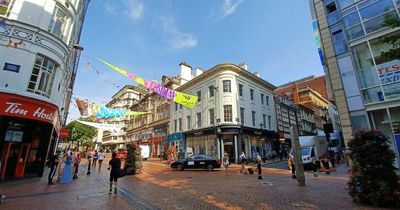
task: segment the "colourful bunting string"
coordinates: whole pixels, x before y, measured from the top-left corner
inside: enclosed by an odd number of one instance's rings
[[[177,103],[181,104],[189,108],[193,108],[196,103],[198,99],[198,96],[196,96],[184,93],[179,92],[162,86],[149,80],[145,80],[142,78],[134,74],[127,72],[124,70],[99,58],[98,59],[112,69],[129,78],[135,81],[139,84],[156,93],[160,95],[165,98],[172,100]]]
[[[146,112],[141,112],[133,111],[122,109],[115,109],[102,106],[92,103],[91,103],[87,100],[76,99],[76,103],[82,117],[87,117],[92,116],[109,118],[110,117],[134,116],[142,115],[148,113]]]

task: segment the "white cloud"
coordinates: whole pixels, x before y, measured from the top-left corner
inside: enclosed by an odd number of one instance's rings
[[[214,20],[216,21],[213,22],[217,22],[230,15],[231,15],[236,12],[236,10],[238,7],[243,1],[244,0],[223,0],[222,11],[221,9],[219,13],[223,13],[217,16],[220,16]]]
[[[174,22],[172,18],[162,18],[162,20],[163,28],[166,33],[168,42],[171,47],[175,49],[183,49],[187,48],[196,47],[197,45],[197,37],[196,37],[192,34],[179,31],[176,27]]]
[[[143,16],[144,7],[143,4],[136,0],[128,0],[124,2],[126,2],[128,11],[127,10],[128,17],[132,19],[132,20],[136,22],[137,21]]]
[[[109,13],[113,15],[116,15],[117,14],[116,10],[114,6],[108,2],[106,2],[105,6],[105,10]]]

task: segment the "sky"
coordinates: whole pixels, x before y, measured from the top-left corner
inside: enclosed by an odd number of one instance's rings
[[[253,72],[257,71],[263,79],[277,86],[292,81],[311,75],[323,75],[322,67],[320,62],[313,32],[308,0],[152,0],[91,0],[87,13],[80,40],[80,44],[84,49],[82,54],[73,92],[75,98],[86,99],[99,104],[110,101],[112,96],[123,86],[129,84],[137,85],[136,83],[108,68],[95,58],[98,57],[148,80],[155,80],[160,81],[163,75],[174,76],[179,74],[179,63],[185,61],[193,66],[207,70],[220,63],[246,63],[249,71]],[[68,121],[79,118],[79,111],[73,103],[70,107]]]

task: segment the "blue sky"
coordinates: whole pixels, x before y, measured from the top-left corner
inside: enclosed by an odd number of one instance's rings
[[[220,63],[231,63],[238,64],[244,61],[248,66],[249,71],[258,71],[261,77],[274,85],[278,85],[310,75],[322,75],[323,73],[314,39],[308,0],[160,0],[156,1],[140,0],[91,0],[85,21],[80,43],[84,50],[81,58],[73,96],[99,103],[109,100],[118,90],[113,83],[122,87],[127,84],[137,84],[111,70],[95,59],[99,57],[124,69],[150,80],[159,80],[164,75],[172,76],[179,74],[179,63],[184,60],[194,67],[198,66],[207,70]],[[76,107],[71,104],[69,120],[78,118],[79,114]]]

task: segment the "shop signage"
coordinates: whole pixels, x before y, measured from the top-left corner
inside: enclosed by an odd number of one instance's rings
[[[50,123],[54,125],[58,122],[58,108],[54,105],[34,99],[29,98],[12,94],[0,93],[0,115],[4,115],[8,116],[26,118],[40,121]]]
[[[378,65],[377,66],[377,71],[380,81],[380,83],[383,85],[398,82],[400,82],[400,60],[394,60],[389,62]]]
[[[60,129],[59,137],[62,138],[68,138],[70,135],[70,130],[63,128],[65,129]]]
[[[203,135],[203,132],[195,132],[194,135],[197,136]]]

